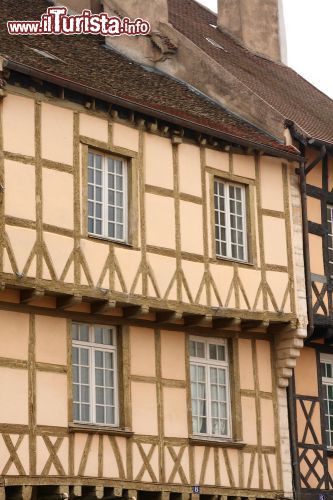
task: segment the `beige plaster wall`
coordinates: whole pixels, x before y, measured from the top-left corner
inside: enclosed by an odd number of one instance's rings
[[[255,161],[253,156],[247,155],[242,155],[232,154],[233,173],[239,176],[248,178],[255,179]]]
[[[301,395],[318,396],[317,366],[316,357],[316,351],[311,348],[306,347],[302,349],[302,354],[298,360],[295,369],[295,374],[296,394]]]
[[[230,157],[229,153],[226,153],[215,150],[206,147],[205,152],[206,166],[219,170],[226,172],[230,171]]]
[[[321,224],[321,200],[311,197],[312,196],[307,196],[307,210],[308,220],[316,223]]]
[[[93,116],[86,113],[80,113],[80,135],[84,136],[101,141],[108,142],[108,121],[104,119]]]
[[[146,194],[145,198],[146,210],[146,219],[147,241],[148,244],[173,249],[175,248],[175,226],[174,203],[173,199],[150,194]]]
[[[36,378],[36,421],[38,425],[59,426],[66,427],[68,423],[67,408],[67,374],[37,371]]]
[[[67,320],[63,318],[50,317],[46,316],[35,316],[35,329],[36,341],[35,353],[37,362],[41,362],[62,365],[67,365]]]
[[[185,336],[184,332],[161,331],[161,369],[162,377],[168,379],[174,379],[185,380],[185,361],[186,357],[185,348]]]
[[[0,423],[17,424],[28,424],[28,374],[27,370],[10,368],[0,366],[0,401],[5,402],[5,404],[0,404]]]
[[[169,139],[146,133],[144,136],[145,158],[145,178],[146,184],[165,188],[169,189],[173,189],[174,185],[173,172],[173,157],[172,146]]]
[[[242,412],[243,440],[248,444],[254,445],[257,444],[257,433],[256,410],[256,403],[254,398],[242,396],[241,398]]]
[[[172,388],[164,387],[163,392],[164,434],[168,437],[181,437],[185,438],[188,436],[187,415],[187,409],[186,390],[181,388]]]
[[[271,345],[269,341],[257,340],[256,343],[256,349],[258,368],[259,389],[264,392],[272,392],[272,377],[271,354]]]
[[[186,144],[181,144],[179,147],[179,188],[181,192],[201,197],[202,195],[201,178],[200,150],[197,146]]]
[[[58,106],[45,103],[42,103],[41,113],[41,119],[42,127],[41,134],[42,156],[45,159],[60,163],[72,165],[73,161],[73,113],[71,110],[62,108]]]
[[[312,273],[324,276],[323,250],[323,242],[322,237],[311,234],[309,234],[310,259],[310,268]]]
[[[200,205],[183,201],[180,201],[180,219],[181,241],[181,245],[182,251],[202,255],[203,253],[203,232],[202,209]]]
[[[287,266],[288,261],[287,260],[286,235],[285,220],[269,216],[263,216],[264,243],[265,255],[266,263],[284,266]]]
[[[284,211],[283,188],[283,184],[281,160],[269,157],[262,157],[260,163],[261,190],[262,194],[262,208],[279,211]]]
[[[63,227],[69,229],[73,229],[74,206],[73,189],[73,175],[66,173],[44,168],[42,175],[43,197],[43,219],[45,223],[59,227]]]
[[[129,328],[130,340],[130,359],[131,373],[134,375],[138,375],[156,377],[155,356],[155,343],[154,330],[146,328],[131,327]]]
[[[157,404],[156,385],[152,383],[140,382],[131,382],[131,389],[132,411],[132,423],[133,431],[139,434],[148,435],[158,435],[157,412]]]
[[[35,167],[32,165],[20,163],[16,161],[5,160],[5,213],[10,216],[26,219],[35,220],[36,218],[35,191]]]
[[[27,360],[28,356],[29,328],[29,315],[27,314],[1,310],[0,313],[0,337],[0,357]]]
[[[114,123],[112,128],[113,130],[113,145],[124,148],[133,151],[138,151],[139,143],[139,134],[138,130],[119,123]]]
[[[274,417],[273,403],[271,400],[262,398],[260,401],[261,421],[261,437],[263,446],[275,446]]]
[[[250,339],[239,339],[238,343],[239,351],[239,358],[240,380],[240,385],[241,389],[245,389],[254,390],[254,378],[252,356],[252,344]]]
[[[3,129],[3,142],[4,150],[11,152],[29,156],[33,156],[35,152],[34,118],[35,108],[35,101],[32,99],[12,94],[8,94],[2,102],[3,120],[2,119]]]

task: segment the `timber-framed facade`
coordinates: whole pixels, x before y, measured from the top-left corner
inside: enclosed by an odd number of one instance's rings
[[[171,107],[150,101],[144,107],[102,89],[85,86],[72,75],[55,76],[67,65],[47,70],[39,58],[22,62],[10,40],[2,61],[0,185],[1,279],[0,304],[0,397],[5,403],[0,410],[0,498],[134,498],[193,499],[209,497],[274,499],[292,492],[286,388],[307,331],[302,306],[304,286],[299,192],[294,170],[300,158],[296,149],[278,142],[211,103],[182,85],[162,81]],[[127,237],[121,242],[91,233],[88,217],[98,219],[98,172],[90,179],[92,155],[112,159],[109,175],[120,176],[115,160],[127,165]],[[245,195],[230,194],[228,217],[241,248],[246,237],[247,251],[236,258],[216,257],[217,222],[225,210],[214,202],[216,180],[235,189],[240,186]],[[205,366],[211,380],[204,403],[195,408],[193,386],[204,382],[192,374],[191,365]],[[93,41],[93,50],[86,58],[106,57],[109,64],[118,56]],[[186,120],[187,100],[208,112]],[[152,87],[162,88],[159,75],[146,71],[142,91],[153,77]],[[218,415],[219,432],[213,434],[213,403],[225,405]],[[142,70],[123,59],[121,65],[140,79]],[[210,426],[204,427],[204,406],[210,404]],[[73,59],[69,61],[65,52],[57,56],[73,66],[77,47],[73,42]],[[190,342],[200,342],[206,350],[203,357]],[[175,95],[186,111],[176,112]],[[120,213],[107,221],[124,222]],[[105,400],[98,402],[98,390],[102,387]],[[34,58],[33,44],[24,50]],[[103,371],[103,382],[97,383],[98,370]],[[216,386],[223,396],[212,397]],[[103,417],[97,417],[98,407],[103,407]],[[199,427],[194,428],[194,416],[198,416]],[[37,0],[41,10],[47,3]],[[124,194],[120,181],[117,193]],[[214,119],[213,109],[222,114]],[[88,386],[88,400],[82,395]],[[241,213],[233,208],[241,203]],[[233,216],[243,220],[231,223]]]
[[[296,126],[291,125],[291,131],[294,138],[301,146],[306,161],[299,170],[302,197],[304,229],[304,259],[305,263],[309,322],[307,339],[295,369],[295,373],[289,389],[289,405],[292,424],[291,433],[294,467],[295,492],[298,498],[313,498],[321,494],[330,498],[333,485],[330,431],[330,405],[328,395],[330,380],[326,372],[326,365],[331,362],[333,353],[331,345],[332,311],[332,298],[330,252],[330,224],[329,209],[332,202],[332,172],[332,157],[330,145],[314,140],[306,140],[299,132]]]

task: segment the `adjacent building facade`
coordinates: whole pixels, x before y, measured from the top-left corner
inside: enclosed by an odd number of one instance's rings
[[[297,173],[298,151],[253,127],[186,85],[135,64],[91,38],[14,39],[1,32],[2,61],[0,177],[1,181],[0,402],[0,498],[123,497],[136,499],[220,496],[269,499],[292,494],[292,485],[286,389],[306,334],[306,316],[301,207]],[[8,18],[39,16],[49,4],[40,0],[34,6],[6,1],[4,12]]]
[[[306,267],[309,320],[307,341],[295,368],[295,374],[289,389],[289,401],[290,407],[292,448],[294,467],[295,489],[298,498],[312,498],[322,493],[329,499],[333,485],[332,463],[332,372],[333,352],[331,344],[332,316],[331,276],[332,272],[332,161],[330,145],[305,140],[294,127],[292,132],[295,139],[301,144],[307,161],[299,171],[302,189],[302,201],[304,210],[305,262]]]

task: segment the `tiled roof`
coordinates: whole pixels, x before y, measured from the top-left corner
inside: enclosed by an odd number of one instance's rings
[[[175,117],[205,128],[217,131],[235,138],[235,142],[245,141],[255,145],[260,145],[287,153],[296,154],[296,149],[284,145],[263,132],[232,114],[222,107],[185,84],[166,75],[146,68],[130,60],[109,48],[104,47],[102,38],[91,36],[8,36],[6,25],[7,20],[38,19],[50,4],[45,0],[35,0],[28,2],[24,0],[1,0],[0,20],[0,55],[13,62],[61,79],[65,87],[67,82],[72,82],[112,97],[120,98],[134,105],[141,105],[147,108],[170,116],[170,122]],[[49,52],[57,58],[52,59],[44,56],[31,48]]]
[[[249,51],[227,33],[214,27],[217,23],[217,16],[203,7],[194,0],[168,0],[169,8],[169,20],[173,26],[219,63],[224,68],[237,78],[252,91],[281,114],[283,119],[292,121],[306,136],[333,144],[333,101],[290,68]],[[207,38],[213,40],[224,49],[219,48],[208,41]]]

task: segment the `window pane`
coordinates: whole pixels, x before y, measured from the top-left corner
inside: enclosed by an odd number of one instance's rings
[[[215,368],[210,367],[210,396],[211,402],[212,432],[213,434],[226,435],[226,420],[228,416],[227,413],[227,392],[225,383],[226,377],[226,369],[222,368]]]
[[[73,415],[75,420],[85,422],[89,421],[90,386],[89,381],[89,348],[73,346],[72,353],[72,360],[73,366],[72,370],[73,376]],[[74,335],[80,336],[80,329],[74,328]],[[88,404],[88,411],[86,407]]]
[[[103,356],[103,352],[101,351],[95,351],[95,366],[98,367],[103,368],[104,364]]]
[[[104,407],[102,406],[96,406],[96,423],[100,423],[101,424],[105,423],[104,412]]]
[[[191,341],[190,348],[191,350],[192,348],[191,355],[192,356],[198,358],[205,358],[205,345],[203,342],[195,341]]]
[[[102,350],[95,350],[95,386],[96,417],[99,423],[104,423],[115,424],[115,369],[114,352]],[[106,341],[112,340],[108,334],[112,333],[110,329],[106,328],[102,328],[102,335],[106,334]]]
[[[226,235],[226,222],[225,199],[225,190],[224,183],[220,181],[215,180],[214,184],[214,188],[215,222],[216,251],[217,256],[227,256]]]
[[[89,422],[90,420],[90,406],[85,404],[81,406],[81,416],[80,420],[84,422]]]
[[[245,207],[244,186],[236,186],[220,180],[215,180],[214,186],[215,224],[216,256],[227,257],[239,260],[246,260],[246,251],[245,244],[246,240]]]
[[[122,160],[117,160],[92,153],[89,153],[88,184],[88,229],[89,233],[124,241],[125,235],[124,227],[111,226],[108,224],[120,223],[124,224],[125,220],[125,203],[127,186],[126,177],[126,166]]]

